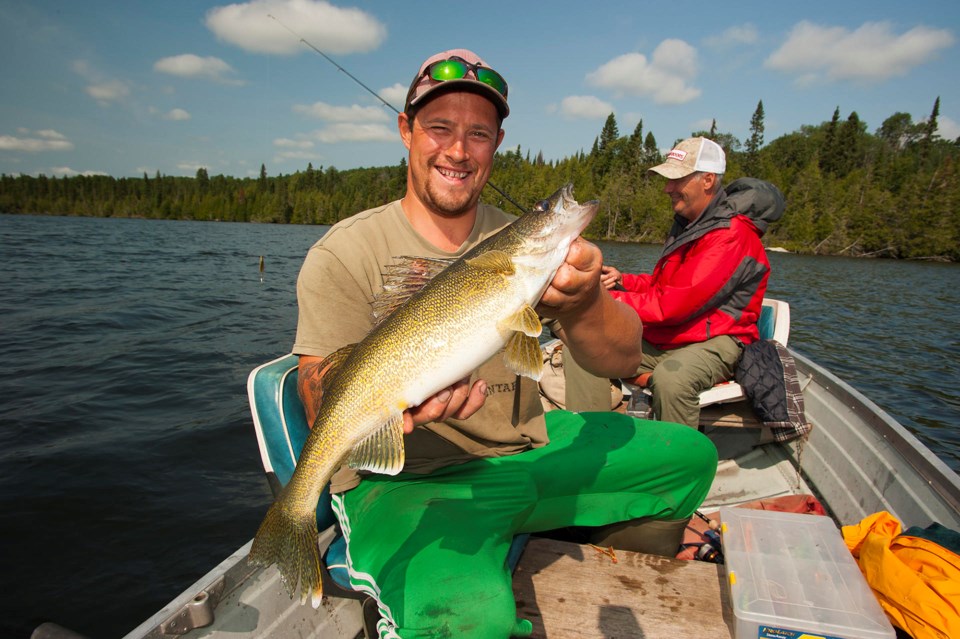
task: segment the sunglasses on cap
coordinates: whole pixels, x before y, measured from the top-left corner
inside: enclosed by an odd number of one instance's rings
[[[428,66],[423,75],[427,75],[434,81],[445,81],[462,79],[466,77],[468,72],[472,72],[477,80],[493,88],[506,99],[508,92],[508,87],[504,78],[498,73],[492,69],[467,62],[461,58],[455,56],[448,59],[436,62]]]

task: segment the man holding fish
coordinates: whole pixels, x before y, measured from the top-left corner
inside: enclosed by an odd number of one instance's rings
[[[669,424],[653,428],[619,413],[542,412],[537,384],[542,364],[537,338],[543,316],[585,369],[608,378],[634,373],[640,361],[642,329],[637,313],[612,298],[600,283],[602,259],[599,249],[578,236],[596,212],[597,203],[577,204],[568,185],[519,219],[478,201],[504,134],[501,123],[509,113],[507,81],[474,53],[460,48],[428,57],[414,78],[397,126],[409,153],[407,189],[402,199],[359,214],[334,226],[309,252],[298,279],[299,322],[294,350],[299,356],[300,392],[313,428],[289,485],[267,515],[255,539],[251,561],[277,564],[290,590],[317,603],[321,592],[315,568],[315,509],[320,491],[329,481],[335,510],[347,543],[352,587],[370,594],[378,601],[380,637],[501,637],[529,635],[531,624],[517,618],[506,557],[513,535],[572,526],[602,527],[613,523],[624,540],[623,531],[667,527],[675,550],[684,524],[706,496],[716,469],[716,450],[706,437],[690,428]]]

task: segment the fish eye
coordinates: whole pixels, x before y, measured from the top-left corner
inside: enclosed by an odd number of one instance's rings
[[[550,209],[550,205],[548,200],[541,200],[534,206],[534,210],[540,212],[544,212]]]

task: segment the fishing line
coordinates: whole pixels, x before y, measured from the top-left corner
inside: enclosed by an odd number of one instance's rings
[[[266,15],[275,21],[303,44],[307,46],[320,55],[364,89],[397,114],[401,113],[398,109],[344,68],[328,55],[291,29],[280,20],[271,14]],[[495,190],[499,195],[525,213],[528,211],[515,201],[506,193],[490,181],[488,180],[486,184]]]

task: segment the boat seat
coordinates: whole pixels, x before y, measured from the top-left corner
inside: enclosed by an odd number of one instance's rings
[[[790,308],[787,302],[770,298],[764,298],[758,323],[760,339],[773,339],[786,346],[789,338],[790,326]],[[740,401],[746,399],[746,395],[740,384],[733,380],[729,380],[715,385],[711,388],[700,393],[699,400],[701,408],[717,404],[722,404]],[[649,388],[642,388],[642,392],[649,397],[650,393]],[[626,382],[636,384],[639,377]]]
[[[785,347],[788,341],[790,328],[790,313],[789,304],[783,301],[764,297],[760,317],[758,321],[760,340],[774,339]],[[746,395],[740,384],[732,380],[718,384],[700,393],[700,407],[704,407],[715,404],[729,403],[746,399]]]
[[[300,453],[309,433],[305,412],[297,392],[298,358],[295,354],[288,354],[257,367],[248,376],[247,387],[252,416],[262,462],[272,492],[276,498],[292,476]],[[318,502],[317,515],[318,530],[323,531],[333,527],[335,532],[334,537],[321,559],[321,574],[325,594],[364,600],[368,595],[351,589],[346,561],[346,542],[339,530],[336,518],[332,510],[329,487],[325,487]],[[523,534],[515,537],[507,558],[511,570],[515,568],[529,535]]]

